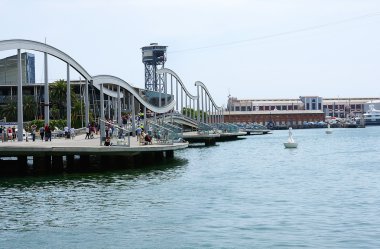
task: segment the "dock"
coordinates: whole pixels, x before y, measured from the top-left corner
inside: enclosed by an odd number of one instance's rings
[[[79,171],[92,166],[90,161],[95,161],[98,167],[104,169],[123,168],[134,167],[142,163],[158,162],[167,158],[173,158],[175,150],[183,149],[189,147],[187,142],[164,143],[161,141],[153,141],[153,144],[146,145],[139,142],[136,137],[130,137],[130,142],[129,146],[113,144],[110,146],[101,146],[99,136],[95,136],[94,139],[85,139],[85,135],[78,135],[73,139],[57,138],[50,141],[43,141],[40,139],[19,142],[14,141],[0,142],[0,175],[5,174],[26,174],[52,172]]]
[[[215,145],[217,143],[215,142],[229,141],[238,139],[239,136],[244,136],[247,134],[244,132],[220,132],[212,133],[214,132],[206,133],[200,133],[196,131],[192,132],[187,132],[183,133],[183,139],[189,142],[190,144],[195,143],[203,143],[207,146]]]

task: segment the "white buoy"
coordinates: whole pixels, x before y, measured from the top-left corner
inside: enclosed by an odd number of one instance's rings
[[[297,148],[298,144],[298,143],[295,142],[293,138],[292,129],[292,127],[289,127],[289,134],[288,141],[285,143],[284,144],[285,148]]]
[[[330,125],[328,122],[328,127],[326,131],[324,132],[327,134],[332,134],[333,131],[332,130],[330,127]]]

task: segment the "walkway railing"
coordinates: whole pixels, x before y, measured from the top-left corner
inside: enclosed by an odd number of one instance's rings
[[[233,124],[225,123],[217,123],[216,122],[215,127],[223,133],[235,133],[239,132],[240,129],[239,126]]]
[[[174,141],[179,140],[182,138],[182,129],[180,132],[176,132],[180,130],[173,130],[167,127],[158,124],[149,120],[148,119],[149,130],[147,131],[149,135],[153,138],[156,143],[161,144],[173,144]]]
[[[204,134],[217,133],[217,132],[214,127],[210,125],[205,123],[199,122],[198,127],[198,133],[200,134]]]
[[[106,124],[109,125],[114,128],[113,132],[110,135],[110,145],[115,146],[115,145],[119,146],[123,146],[130,147],[131,143],[130,142],[130,135],[131,131],[120,126],[116,124],[114,124],[102,119],[99,119],[100,123],[101,123],[100,140],[100,145],[104,145],[105,139],[107,139],[104,135],[104,130],[103,130]]]

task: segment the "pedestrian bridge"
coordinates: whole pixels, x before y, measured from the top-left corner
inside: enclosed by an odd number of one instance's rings
[[[164,121],[185,129],[198,130],[208,130],[224,122],[223,113],[223,109],[216,104],[205,84],[199,81],[194,84],[196,93],[192,93],[185,85],[182,79],[172,70],[167,68],[163,68],[157,71],[157,75],[159,82],[158,92],[152,92],[134,87],[125,80],[113,75],[92,75],[78,62],[66,53],[50,45],[30,40],[15,39],[0,41],[0,51],[17,50],[18,84],[17,98],[18,108],[18,131],[22,133],[23,127],[23,96],[22,81],[21,58],[21,50],[30,50],[43,53],[44,57],[44,96],[45,101],[44,110],[45,123],[49,123],[50,110],[49,106],[48,75],[49,75],[48,66],[49,58],[53,57],[57,58],[66,64],[67,100],[66,99],[67,113],[67,127],[71,128],[71,83],[70,70],[74,70],[80,74],[84,79],[85,87],[83,102],[85,113],[85,120],[86,124],[90,122],[90,111],[97,120],[105,120],[106,116],[116,121],[117,124],[122,125],[122,110],[126,110],[130,111],[131,127],[133,133],[138,123],[137,112],[144,112],[144,117],[147,117],[147,112],[154,115],[164,115],[165,119]],[[100,99],[96,101],[89,98],[89,89],[95,90]],[[22,134],[19,133],[18,139],[22,142]],[[104,125],[101,125],[103,136],[104,134]],[[158,101],[152,102],[152,96]],[[142,122],[147,125],[146,118]]]

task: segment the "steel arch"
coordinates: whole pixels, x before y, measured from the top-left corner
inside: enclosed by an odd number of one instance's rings
[[[105,84],[107,83],[116,85],[121,87],[125,89],[133,95],[139,102],[152,111],[158,113],[164,113],[168,112],[173,109],[173,108],[175,104],[175,100],[173,100],[167,105],[160,108],[153,105],[148,102],[142,98],[139,94],[130,84],[123,80],[115,76],[109,75],[97,75],[92,78],[93,84],[93,85],[99,89],[101,84]]]
[[[81,75],[88,80],[92,79],[91,75],[77,62],[71,57],[65,53],[58,49],[52,46],[39,42],[30,40],[16,39],[6,40],[0,41],[0,51],[15,49],[20,49],[33,50],[41,52],[46,52],[46,53],[55,57],[67,63],[77,71]]]

